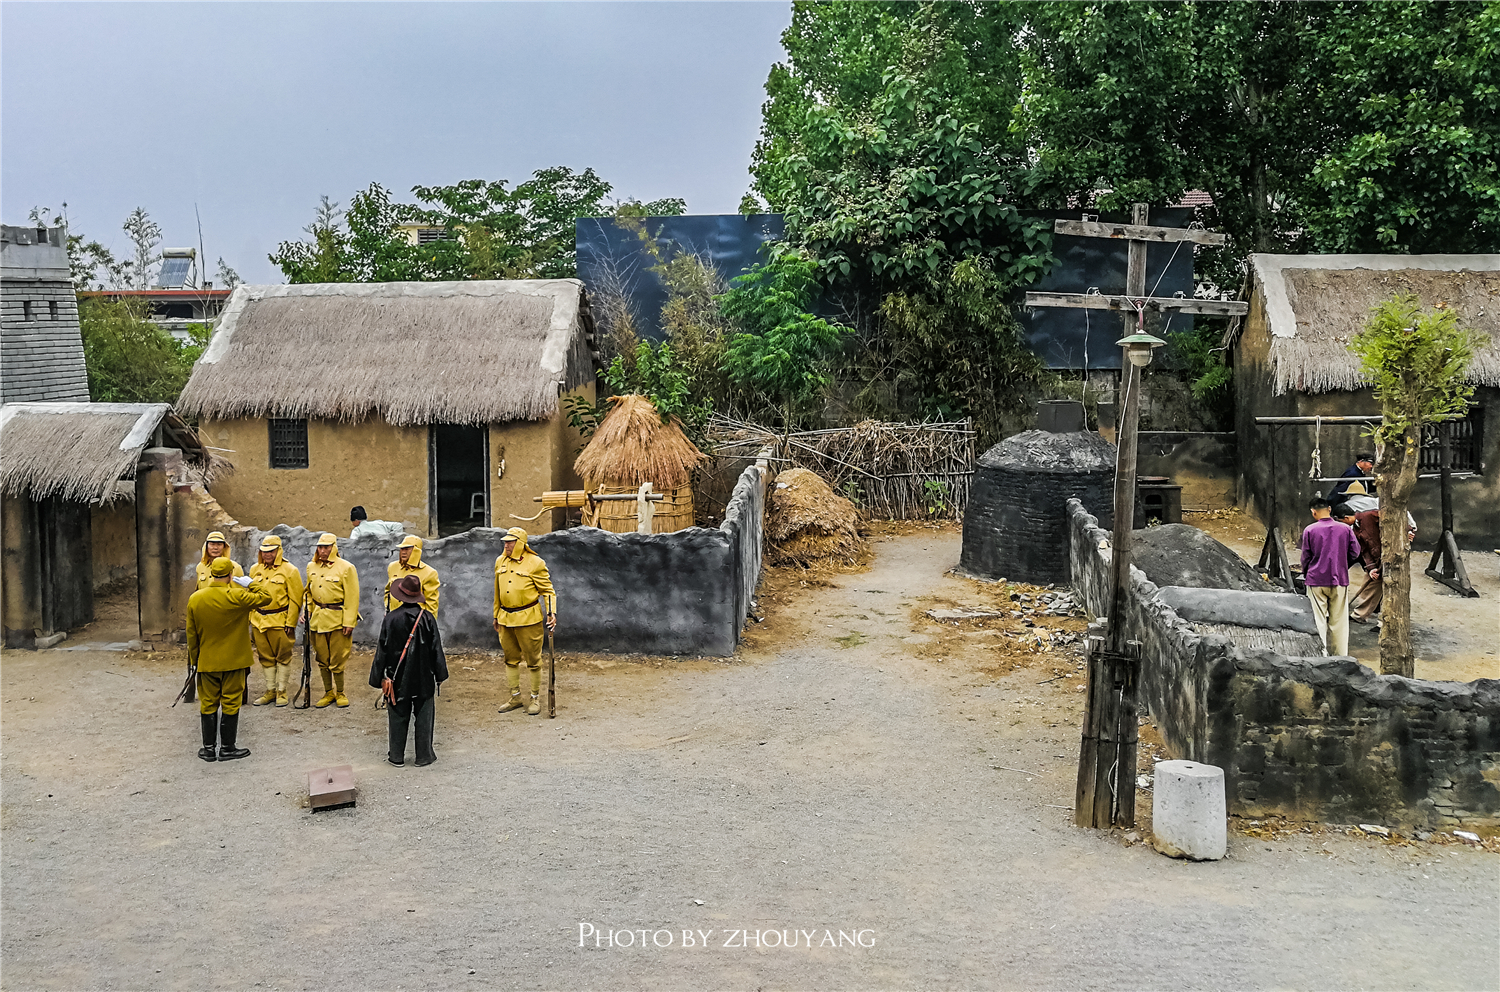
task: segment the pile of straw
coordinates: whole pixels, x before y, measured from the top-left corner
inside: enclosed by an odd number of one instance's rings
[[[769,562],[780,565],[793,564],[805,567],[831,559],[851,562],[867,547],[857,530],[858,512],[851,501],[835,493],[825,480],[807,469],[795,468],[779,474],[769,493],[767,527]]]
[[[634,394],[609,398],[614,405],[576,461],[575,469],[591,489],[601,485],[636,487],[650,481],[657,491],[667,491],[689,485],[693,468],[707,458],[683,433],[680,421],[674,417],[664,424],[654,405],[644,396]]]

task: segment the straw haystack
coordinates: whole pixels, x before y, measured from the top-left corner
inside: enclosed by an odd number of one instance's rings
[[[601,495],[634,493],[647,481],[666,498],[655,505],[654,532],[664,533],[694,526],[694,510],[691,483],[692,470],[707,457],[684,434],[680,421],[674,417],[664,424],[654,405],[644,396],[634,394],[610,398],[614,405],[576,461],[575,468],[590,492]],[[596,508],[584,522],[619,534],[636,531],[636,505],[630,501],[615,501],[595,504]]]
[[[851,501],[835,493],[825,480],[809,469],[793,468],[779,474],[769,494],[767,528],[769,562],[773,564],[793,564],[806,566],[832,559],[850,560],[867,547],[856,529],[857,511]]]

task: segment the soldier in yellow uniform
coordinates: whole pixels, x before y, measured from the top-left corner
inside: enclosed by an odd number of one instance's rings
[[[439,592],[441,584],[438,573],[429,565],[423,564],[421,560],[423,544],[422,539],[408,534],[398,547],[398,560],[388,564],[388,581],[385,588],[385,604],[387,613],[399,608],[404,604],[391,596],[390,589],[396,580],[409,575],[414,576],[420,581],[425,600],[421,606],[436,617],[438,613]]]
[[[312,645],[326,693],[313,705],[320,708],[336,703],[341,708],[350,704],[344,690],[345,665],[352,652],[352,633],[358,622],[359,587],[357,571],[353,564],[339,557],[336,536],[325,532],[318,540],[314,558],[307,566],[306,608],[309,612]]]
[[[210,567],[213,560],[217,558],[228,558],[227,542],[222,532],[215,531],[210,533],[206,538],[200,563],[196,566],[196,590],[201,590],[208,586],[211,580]],[[238,563],[230,561],[233,567],[232,577],[240,577],[244,575],[243,569]]]
[[[219,557],[210,564],[210,584],[188,598],[186,629],[189,660],[196,670],[203,746],[197,754],[205,761],[231,760],[248,756],[250,750],[236,746],[238,714],[246,692],[246,682],[253,659],[246,631],[246,617],[273,600],[272,584],[263,577],[256,579],[234,578],[231,560]]]
[[[557,620],[555,591],[545,561],[529,548],[525,531],[517,526],[508,530],[503,543],[503,554],[496,559],[495,570],[494,624],[505,656],[510,699],[498,712],[505,713],[522,707],[519,664],[524,660],[531,674],[531,693],[527,713],[536,716],[540,711],[540,660],[545,630],[555,630]]]
[[[292,654],[295,641],[295,632],[304,598],[304,585],[301,573],[295,566],[284,560],[282,543],[279,537],[268,535],[263,539],[259,549],[259,560],[249,571],[250,580],[263,579],[272,595],[269,604],[251,614],[252,640],[266,676],[266,691],[253,705],[264,705],[274,702],[279,706],[286,706]]]

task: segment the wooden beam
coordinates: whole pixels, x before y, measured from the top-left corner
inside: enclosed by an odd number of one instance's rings
[[[1135,308],[1128,297],[1111,295],[1039,292],[1026,292],[1025,305],[1029,307],[1056,307],[1122,311],[1133,314]],[[1174,311],[1179,313],[1230,316],[1248,314],[1248,302],[1233,301],[1216,301],[1177,297],[1145,297],[1145,306],[1148,311]]]
[[[1090,221],[1057,220],[1054,227],[1055,233],[1078,236],[1108,238],[1160,243],[1167,243],[1184,241],[1206,245],[1223,245],[1226,241],[1225,234],[1199,229],[1169,228],[1130,224],[1108,224]]]

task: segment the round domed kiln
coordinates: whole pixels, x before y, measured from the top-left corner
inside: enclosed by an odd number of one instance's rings
[[[976,577],[1044,584],[1066,582],[1070,579],[1069,542],[1066,501],[1076,496],[1105,529],[1111,529],[1116,448],[1097,434],[1086,431],[1060,433],[1032,430],[1007,438],[986,452],[978,461],[965,514],[960,569]]]

